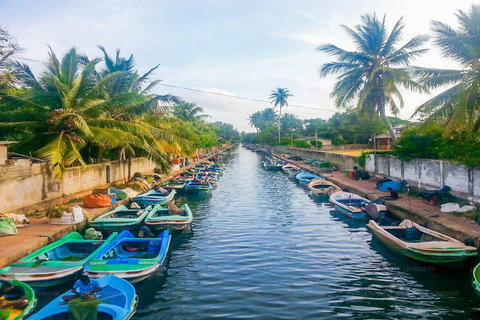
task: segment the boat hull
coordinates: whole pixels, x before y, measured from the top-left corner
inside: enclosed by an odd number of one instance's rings
[[[435,264],[441,264],[462,262],[466,259],[477,255],[476,251],[474,252],[468,249],[430,248],[410,248],[402,241],[393,236],[389,236],[388,232],[383,230],[377,223],[371,221],[367,226],[375,237],[387,247],[392,250],[407,257],[418,261]]]
[[[368,218],[367,214],[365,213],[353,212],[338,205],[335,205],[335,210],[347,216],[352,219],[359,220],[367,220]]]

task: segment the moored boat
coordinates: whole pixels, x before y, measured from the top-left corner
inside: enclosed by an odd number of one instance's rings
[[[13,285],[22,287],[25,292],[25,298],[28,302],[28,304],[24,309],[19,309],[12,307],[2,307],[2,315],[7,317],[2,319],[9,320],[21,320],[26,318],[34,309],[37,303],[37,299],[34,290],[27,284],[20,281],[14,280],[8,281]]]
[[[98,231],[117,231],[128,230],[133,232],[137,232],[146,217],[154,208],[154,206],[149,206],[144,209],[130,209],[123,205],[122,205],[106,213],[101,215],[93,220],[89,222],[89,225],[94,228]]]
[[[352,193],[342,191],[338,191],[330,195],[329,202],[335,205],[335,209],[340,212],[354,219],[358,219],[365,220],[369,218],[369,214],[375,218],[376,216],[380,217],[385,215],[386,211],[386,207],[383,205],[374,203],[369,200]],[[366,212],[370,210],[370,213]]]
[[[203,184],[198,181],[190,180],[186,182],[185,191],[189,193],[204,194],[209,193],[213,187],[210,183]]]
[[[291,178],[295,178],[296,176],[301,170],[298,166],[291,164],[287,164],[283,166],[282,165],[282,169],[285,174]]]
[[[312,193],[312,195],[317,197],[328,196],[335,192],[340,191],[341,191],[341,188],[329,181],[322,179],[314,179],[308,184],[308,188]]]
[[[298,173],[295,178],[301,184],[306,186],[307,185],[313,180],[316,179],[324,179],[316,175],[305,171],[302,171]]]
[[[111,274],[129,281],[133,283],[141,281],[149,277],[159,269],[163,263],[167,254],[170,242],[171,236],[168,231],[164,231],[156,238],[137,238],[128,231],[122,231],[112,242],[97,253],[89,262],[85,267],[84,272],[89,276],[96,278]]]
[[[282,165],[276,162],[272,161],[268,161],[263,163],[263,166],[265,170],[274,171],[278,171],[282,170]]]
[[[37,250],[11,265],[0,270],[0,280],[18,280],[26,283],[33,287],[46,287],[62,283],[71,280],[83,269],[85,265],[96,253],[107,245],[118,233],[113,233],[105,240],[85,240],[78,232],[71,232],[57,241]]]
[[[367,226],[371,231],[381,242],[391,249],[407,257],[420,261],[431,263],[443,263],[460,262],[469,257],[477,256],[477,248],[468,246],[457,240],[446,235],[421,226],[409,220],[405,220],[397,226],[381,226],[373,220],[370,220]]]
[[[136,197],[132,199],[132,203],[134,202],[138,204],[140,207],[145,208],[151,205],[154,206],[158,204],[161,205],[173,200],[174,196],[175,196],[176,192],[175,190],[171,190],[169,194],[165,195],[163,193],[153,190],[148,191],[148,192],[141,194]]]
[[[97,316],[99,320],[109,319],[114,320],[125,320],[130,319],[136,311],[138,300],[134,287],[128,281],[111,275],[97,279],[102,289],[94,294],[103,302],[98,305],[98,311]],[[62,297],[73,293],[69,290],[56,298],[44,307],[37,313],[28,318],[31,320],[67,320],[71,319],[71,314],[69,310],[69,304],[65,304]]]
[[[167,181],[164,183],[160,185],[167,190],[174,190],[178,193],[182,190],[183,190],[186,184],[186,180],[180,179],[174,179]]]
[[[167,208],[157,205],[157,208],[148,215],[145,220],[145,224],[151,229],[155,230],[155,231],[167,229],[179,230],[183,230],[189,226],[193,220],[193,215],[191,210],[188,204],[183,204],[178,212],[173,212]]]

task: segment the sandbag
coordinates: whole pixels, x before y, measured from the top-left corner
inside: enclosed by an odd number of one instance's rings
[[[50,219],[50,224],[59,225],[67,225],[80,223],[84,221],[84,217],[82,208],[78,206],[74,206],[72,209],[73,212],[64,212],[61,218],[54,218]]]
[[[94,195],[88,195],[83,198],[83,206],[86,208],[92,208],[107,207],[111,205],[112,204],[112,200],[109,196],[101,194],[98,194]]]

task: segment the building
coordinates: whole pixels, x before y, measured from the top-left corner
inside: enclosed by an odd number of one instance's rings
[[[8,146],[12,144],[19,143],[15,141],[0,141],[0,165],[5,165],[8,158]]]
[[[391,150],[392,146],[392,141],[391,137],[389,133],[384,133],[386,134],[381,134],[374,137],[374,148],[377,150]],[[395,131],[395,136],[397,139],[401,137],[401,133],[405,126],[396,126],[398,127],[393,127],[394,133]]]

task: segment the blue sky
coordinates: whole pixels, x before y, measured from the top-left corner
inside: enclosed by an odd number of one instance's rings
[[[205,0],[145,1],[69,0],[0,0],[1,25],[7,29],[24,49],[22,57],[45,62],[47,55],[47,43],[58,54],[62,54],[73,46],[90,57],[101,56],[96,45],[102,45],[113,55],[118,47],[125,57],[133,53],[139,70],[145,72],[157,64],[161,64],[155,76],[167,84],[257,99],[267,100],[271,90],[277,87],[287,87],[294,96],[289,101],[294,104],[330,110],[314,110],[291,107],[284,111],[293,113],[303,119],[330,117],[336,110],[329,96],[335,77],[319,78],[318,70],[322,63],[330,61],[329,57],[314,50],[321,43],[333,43],[346,49],[353,49],[340,25],[344,24],[352,27],[360,21],[360,15],[368,13],[386,14],[389,27],[403,15],[405,24],[405,41],[418,33],[429,33],[429,21],[436,20],[455,25],[454,12],[458,9],[468,10],[472,2],[460,0],[454,1],[407,0],[383,1],[368,0],[306,1],[259,0],[255,1]],[[172,93],[186,100],[195,102],[212,116],[211,121],[232,122],[239,130],[252,131],[247,120],[249,114],[269,106],[265,104],[157,86],[157,93]],[[455,67],[453,63],[440,57],[438,51],[429,43],[430,52],[414,64],[442,68]],[[409,118],[416,106],[428,99],[427,95],[405,93],[406,105],[399,116]],[[42,70],[42,63],[25,61],[38,72]]]

